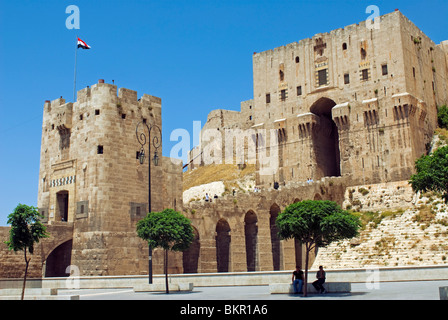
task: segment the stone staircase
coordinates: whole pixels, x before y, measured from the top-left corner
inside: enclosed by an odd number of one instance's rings
[[[358,238],[330,244],[328,247],[319,249],[313,268],[321,265],[329,269],[352,268],[361,268],[379,266],[411,266],[434,265],[448,265],[448,206],[440,199],[431,194],[427,194],[423,196],[418,195],[407,209],[400,209],[393,212],[388,211],[388,215],[377,224],[370,222],[360,233]]]

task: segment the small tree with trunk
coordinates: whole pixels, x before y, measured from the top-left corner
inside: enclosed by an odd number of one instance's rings
[[[183,251],[187,250],[193,241],[194,235],[190,220],[178,212],[172,209],[166,209],[161,212],[151,212],[144,218],[137,223],[137,233],[139,237],[147,241],[149,246],[153,248],[159,247],[165,250],[164,259],[164,265],[166,289],[166,293],[169,294],[168,275],[168,251]]]
[[[332,242],[354,237],[358,235],[358,230],[361,225],[359,218],[342,209],[334,202],[326,200],[305,200],[287,206],[283,212],[277,217],[276,223],[280,239],[296,239],[305,245],[306,250],[305,269],[304,296],[307,296],[307,287],[309,260],[309,253],[313,250],[319,247],[324,247]]]
[[[32,257],[27,257],[27,251],[32,255],[34,251],[34,244],[39,242],[41,238],[45,238],[48,237],[45,226],[39,221],[42,217],[34,206],[28,206],[20,203],[9,216],[7,223],[11,225],[11,228],[9,234],[9,240],[5,242],[8,246],[9,250],[20,251],[24,250],[25,268],[24,278],[21,297],[22,301],[24,298],[27,276],[30,261]]]

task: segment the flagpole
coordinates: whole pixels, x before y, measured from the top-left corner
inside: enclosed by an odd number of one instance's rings
[[[74,84],[73,99],[73,103],[77,102],[76,101],[76,80],[77,64],[77,55],[78,47],[78,43],[76,43],[75,54],[75,59],[74,76]]]

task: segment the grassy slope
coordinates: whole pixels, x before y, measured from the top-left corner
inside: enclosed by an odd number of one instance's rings
[[[200,167],[192,171],[187,171],[183,173],[183,189],[184,191],[192,187],[216,181],[223,181],[225,185],[229,189],[236,186],[236,180],[244,179],[248,175],[255,174],[255,165],[247,165],[245,169],[239,170],[238,165],[228,164],[214,164],[211,165]]]

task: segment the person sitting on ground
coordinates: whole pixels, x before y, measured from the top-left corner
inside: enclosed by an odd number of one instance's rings
[[[301,266],[296,266],[296,270],[293,272],[292,279],[294,294],[302,293],[303,277],[303,272],[300,267]]]

